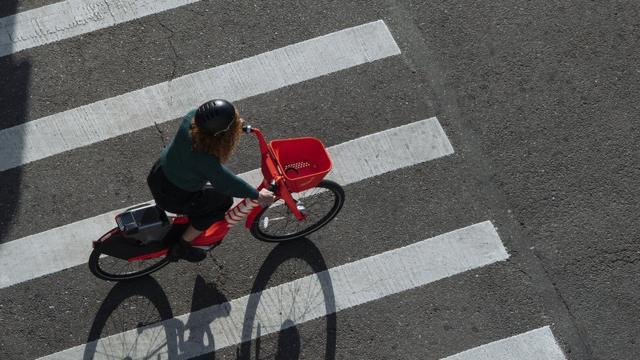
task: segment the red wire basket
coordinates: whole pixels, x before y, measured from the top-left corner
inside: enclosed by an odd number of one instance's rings
[[[290,192],[298,192],[317,186],[332,168],[332,163],[328,153],[320,140],[310,137],[297,138],[274,140],[269,143],[272,149],[279,167],[282,169]]]

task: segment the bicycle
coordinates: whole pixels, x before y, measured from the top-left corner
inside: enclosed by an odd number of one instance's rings
[[[329,155],[321,141],[312,137],[305,137],[273,140],[267,143],[260,129],[245,125],[242,130],[246,133],[256,135],[261,153],[261,172],[264,178],[256,190],[267,188],[274,192],[277,201],[263,209],[254,199],[244,199],[226,212],[224,219],[213,224],[193,241],[192,245],[208,251],[219,245],[230,229],[246,217],[245,225],[253,236],[261,241],[276,242],[288,241],[304,237],[322,228],[338,214],[344,203],[344,191],[338,183],[323,178],[332,170],[332,163]],[[153,204],[143,204],[126,210],[115,217],[117,226],[93,242],[93,248],[88,263],[90,271],[98,278],[111,281],[131,280],[148,275],[176,260],[171,254],[171,240],[182,234],[189,224],[188,216],[169,214]]]

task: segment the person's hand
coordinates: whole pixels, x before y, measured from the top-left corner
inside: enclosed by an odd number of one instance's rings
[[[259,193],[259,198],[257,199],[258,203],[261,207],[266,207],[273,203],[275,199],[274,193],[266,189],[262,189]]]

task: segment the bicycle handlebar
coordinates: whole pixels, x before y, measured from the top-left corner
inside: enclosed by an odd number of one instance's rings
[[[252,127],[251,125],[242,125],[242,131],[248,134],[253,134],[257,139],[259,144],[260,150],[262,157],[262,166],[264,167],[264,163],[267,158],[271,158],[273,161],[273,165],[276,166],[275,171],[279,171],[277,168],[277,164],[275,161],[276,158],[272,151],[268,145],[260,129]],[[272,180],[280,174],[271,170],[271,177],[265,175],[267,180]],[[264,168],[263,172],[264,175]]]
[[[242,125],[242,131],[248,134],[251,133],[256,136],[259,143],[262,159],[261,169],[265,180],[261,186],[268,189],[284,200],[288,207],[298,220],[304,219],[305,217],[297,206],[297,202],[291,195],[284,181],[284,177],[283,172],[278,163],[277,158],[273,151],[267,143],[262,133],[258,128],[254,128],[250,125]]]

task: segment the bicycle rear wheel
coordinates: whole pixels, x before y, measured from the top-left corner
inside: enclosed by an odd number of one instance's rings
[[[129,261],[123,256],[118,257],[113,255],[112,249],[117,246],[119,250],[134,246],[128,242],[126,238],[120,233],[116,232],[107,239],[97,244],[90,256],[88,264],[91,272],[97,277],[104,280],[113,281],[124,281],[131,280],[148,275],[158,270],[168,264],[170,260],[166,254],[144,260]],[[157,249],[148,249],[149,254],[150,252],[163,250],[159,245]]]
[[[316,187],[292,194],[293,198],[304,207],[303,214],[307,215],[304,220],[300,221],[292,214],[283,200],[279,200],[261,211],[252,224],[250,230],[253,236],[262,241],[278,242],[291,240],[306,236],[320,229],[336,216],[343,206],[345,196],[344,191],[340,185],[330,180],[323,180]]]

